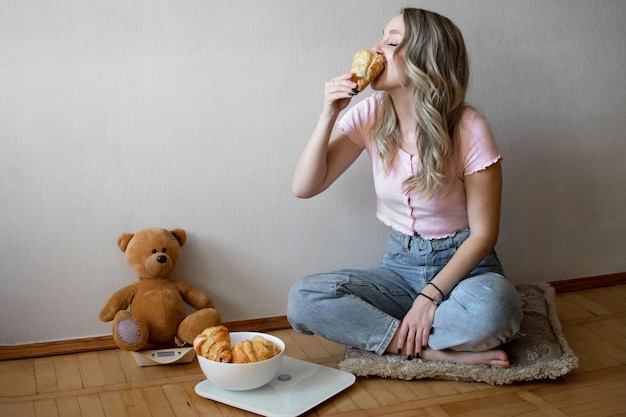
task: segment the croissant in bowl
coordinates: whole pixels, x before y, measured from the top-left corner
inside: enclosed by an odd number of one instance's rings
[[[214,326],[206,329],[196,337],[193,342],[194,351],[199,355],[211,360],[219,362],[232,362],[232,357],[230,335],[228,329],[223,326]]]
[[[217,362],[236,363],[249,363],[258,362],[269,359],[279,354],[281,350],[276,344],[265,338],[259,335],[241,341],[231,348],[231,344],[230,333],[226,327],[220,325],[211,327],[206,329],[194,339],[193,346],[196,354],[203,357]]]
[[[235,345],[232,350],[233,363],[250,363],[257,362],[269,359],[280,353],[280,348],[270,341],[260,336],[256,336],[249,340],[245,340]]]

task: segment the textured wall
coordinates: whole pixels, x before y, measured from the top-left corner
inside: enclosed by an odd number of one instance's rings
[[[452,18],[464,32],[471,56],[472,80],[469,100],[489,117],[504,157],[505,188],[501,238],[498,247],[509,276],[516,282],[557,280],[626,271],[625,213],[626,86],[626,4],[622,1],[408,1],[201,0],[72,1],[0,0],[0,230],[4,237],[0,242],[0,344],[17,344],[110,334],[110,325],[98,321],[98,311],[111,293],[134,280],[115,244],[119,234],[153,226],[185,228],[189,235],[178,276],[211,294],[225,321],[283,315],[288,287],[301,275],[335,268],[376,265],[383,250],[387,230],[375,220],[370,170],[364,157],[325,194],[311,200],[296,200],[290,193],[291,174],[298,154],[318,117],[324,80],[348,70],[354,51],[374,45],[388,20],[407,4],[438,10]]]

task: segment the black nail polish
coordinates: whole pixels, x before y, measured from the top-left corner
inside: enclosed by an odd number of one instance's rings
[[[427,346],[422,346],[422,350],[428,349],[427,348]]]
[[[412,355],[408,355],[407,360],[410,360],[408,361],[412,360]]]
[[[418,353],[415,354],[416,359],[420,359],[420,354]]]
[[[351,91],[353,92],[351,93],[358,94],[359,92],[359,90],[357,88],[353,88]]]
[[[431,327],[430,332],[431,335],[434,334],[434,328],[432,328]]]
[[[402,349],[400,348],[397,350],[397,354],[400,355],[402,354]]]

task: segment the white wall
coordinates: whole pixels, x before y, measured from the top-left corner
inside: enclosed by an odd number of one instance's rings
[[[189,235],[178,276],[211,294],[225,321],[284,315],[288,286],[304,274],[344,267],[362,267],[379,263],[387,232],[375,219],[370,170],[365,157],[325,194],[311,200],[296,200],[290,193],[291,174],[297,156],[318,116],[324,80],[348,70],[352,55],[358,49],[371,47],[379,38],[385,23],[406,5],[429,8],[450,16],[465,34],[473,69],[469,99],[490,119],[504,157],[505,193],[499,252],[511,279],[517,282],[551,281],[626,271],[625,209],[626,101],[626,1],[534,1],[280,0],[142,0],[78,1],[0,0],[0,233],[0,344],[18,344],[110,334],[110,324],[99,323],[98,312],[111,293],[134,280],[115,244],[119,234],[153,226],[185,228]]]

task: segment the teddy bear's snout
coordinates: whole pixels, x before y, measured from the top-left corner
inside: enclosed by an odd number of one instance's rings
[[[166,254],[161,253],[159,254],[154,254],[150,256],[145,260],[144,265],[145,270],[150,274],[156,277],[164,277],[168,275],[173,269],[174,265],[172,258]]]

